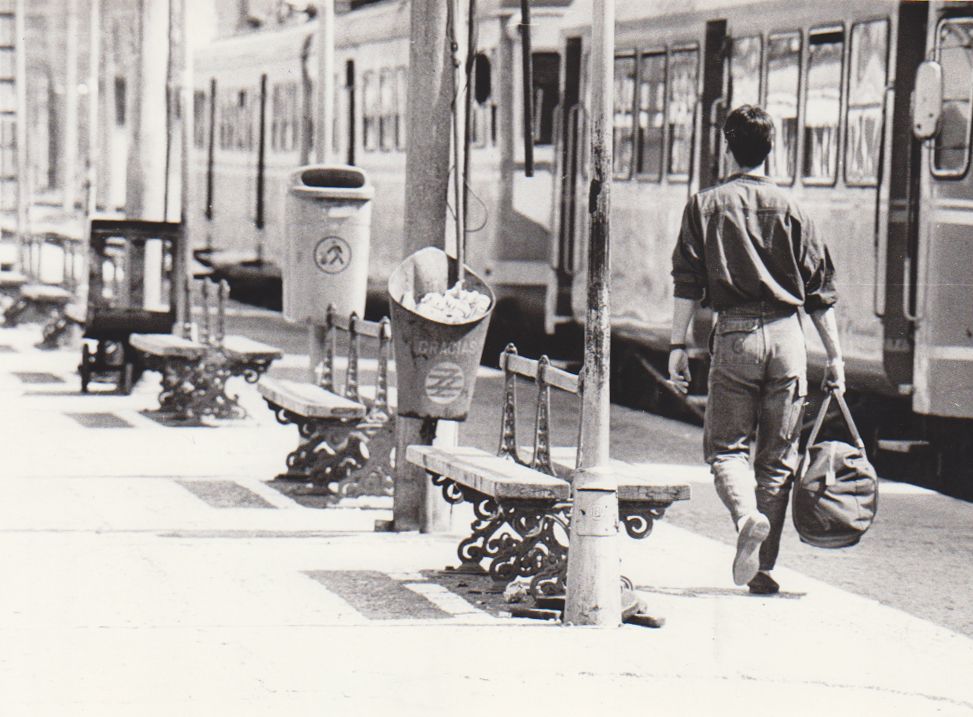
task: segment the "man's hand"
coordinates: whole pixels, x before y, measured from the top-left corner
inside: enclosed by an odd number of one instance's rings
[[[689,359],[687,351],[681,348],[677,348],[670,352],[668,365],[669,373],[669,381],[680,393],[687,394],[691,380],[691,375],[689,365]]]
[[[830,391],[840,395],[845,393],[845,379],[844,362],[840,359],[826,363],[825,375],[822,385],[822,389],[826,391]]]

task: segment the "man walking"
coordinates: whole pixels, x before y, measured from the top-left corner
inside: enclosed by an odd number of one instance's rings
[[[737,585],[748,584],[751,593],[772,594],[780,590],[771,573],[776,561],[792,477],[799,463],[798,444],[802,411],[806,393],[806,351],[799,307],[811,317],[828,355],[827,384],[836,390],[844,391],[844,373],[833,306],[836,300],[831,259],[806,213],[762,171],[774,134],[772,118],[760,107],[745,105],[731,111],[723,126],[730,176],[720,184],[694,195],[687,204],[673,257],[674,307],[669,364],[670,383],[685,394],[691,379],[685,341],[697,304],[710,305],[718,315],[711,345],[712,356],[704,428],[704,451],[718,492],[739,531],[732,575]]]

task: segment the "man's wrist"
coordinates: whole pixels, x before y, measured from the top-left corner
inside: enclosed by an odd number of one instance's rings
[[[833,367],[844,366],[844,362],[841,356],[830,358],[827,361],[827,367]]]
[[[684,342],[678,342],[672,341],[674,342],[670,342],[669,348],[670,352],[677,350],[687,350],[687,344]]]

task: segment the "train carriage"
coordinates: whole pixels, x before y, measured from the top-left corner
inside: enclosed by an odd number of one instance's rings
[[[196,187],[189,215],[194,237],[210,251],[210,259],[225,272],[256,280],[279,279],[284,220],[282,213],[287,175],[294,167],[314,161],[318,61],[316,21],[303,21],[279,29],[254,32],[218,41],[198,53],[193,63],[197,85],[195,97]],[[523,314],[540,318],[555,284],[549,254],[553,114],[558,103],[559,19],[568,0],[547,0],[537,4],[533,18],[533,98],[538,109],[532,130],[536,145],[534,177],[523,177],[519,13],[511,0],[479,2],[472,146],[473,183],[468,223],[471,228],[467,257],[472,266],[491,281],[501,301],[514,302]],[[373,247],[369,269],[369,290],[380,296],[392,268],[403,258],[403,232],[409,15],[409,3],[391,0],[337,15],[335,25],[334,159],[363,167],[376,188],[372,224]]]
[[[692,0],[618,0],[616,29],[613,208],[613,333],[619,339],[614,364],[622,371],[639,354],[663,370],[672,306],[670,259],[684,204],[692,193],[717,182],[723,174],[722,120],[730,108],[749,102],[764,105],[776,121],[775,147],[767,163],[768,174],[791,191],[812,216],[834,256],[840,295],[839,326],[851,388],[862,400],[859,407],[871,429],[874,449],[927,455],[925,466],[950,491],[973,496],[973,303],[970,164],[973,3],[907,3],[860,0],[815,2]],[[586,235],[585,72],[592,3],[578,0],[563,22],[561,142],[556,150],[552,243],[559,283],[560,309],[583,321]],[[911,100],[918,69],[926,58],[937,61],[942,81],[938,122],[926,138],[914,137]],[[695,355],[705,360],[710,317],[704,312],[694,321]],[[808,334],[811,368],[820,374],[824,353],[812,329]]]

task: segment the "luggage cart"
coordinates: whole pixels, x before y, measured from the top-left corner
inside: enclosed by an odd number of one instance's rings
[[[171,333],[176,319],[176,303],[179,287],[177,258],[180,239],[180,223],[133,220],[92,220],[89,245],[88,288],[81,361],[79,367],[82,393],[87,393],[91,382],[115,383],[117,391],[128,394],[141,373],[135,353],[128,343],[132,333]],[[159,287],[158,296],[152,294],[152,287]]]

